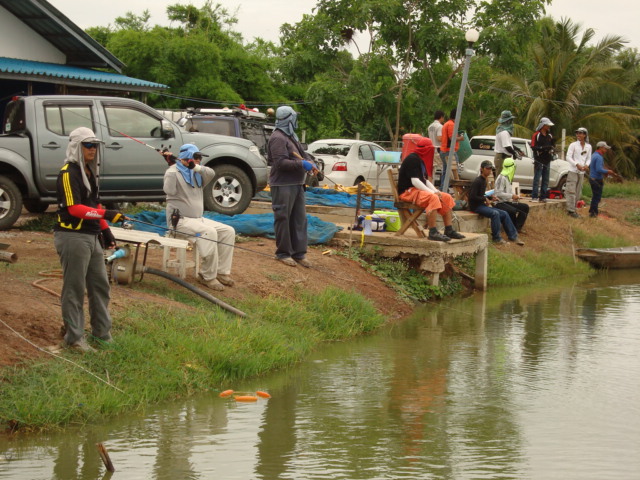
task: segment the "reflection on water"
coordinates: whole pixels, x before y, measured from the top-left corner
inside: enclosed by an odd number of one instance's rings
[[[268,390],[273,398],[253,404],[237,404],[209,393],[183,403],[159,407],[139,417],[127,416],[104,425],[39,437],[0,438],[0,478],[25,479],[97,479],[106,474],[94,444],[105,442],[117,471],[111,478],[142,479],[479,479],[636,479],[640,470],[640,361],[640,271],[603,273],[581,285],[553,285],[546,289],[497,291],[448,304],[424,306],[411,318],[370,337],[327,347],[299,367],[242,385],[229,385],[239,390]]]

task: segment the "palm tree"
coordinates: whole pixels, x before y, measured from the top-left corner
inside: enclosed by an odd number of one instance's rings
[[[588,45],[595,33],[591,28],[585,29],[580,38],[581,25],[566,19],[556,22],[549,18],[540,21],[541,32],[540,40],[534,43],[530,52],[532,68],[528,73],[512,75],[498,74],[493,79],[493,84],[510,95],[514,110],[519,114],[519,132],[532,134],[541,117],[549,117],[555,124],[556,138],[564,128],[570,135],[580,126],[588,128],[591,142],[605,140],[615,148],[614,166],[622,173],[634,176],[636,169],[634,163],[640,164],[640,145],[635,134],[640,122],[640,110],[629,106],[633,92],[633,76],[616,62],[616,55],[623,47],[624,41],[622,37],[615,35],[606,36],[593,46]]]

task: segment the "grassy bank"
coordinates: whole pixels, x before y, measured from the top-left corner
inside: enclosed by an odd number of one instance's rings
[[[294,304],[277,298],[252,299],[238,306],[248,313],[248,318],[240,320],[192,296],[187,296],[187,307],[136,304],[114,315],[114,335],[116,342],[95,353],[81,354],[65,351],[60,355],[76,364],[60,360],[47,360],[36,364],[2,369],[0,379],[5,386],[0,394],[0,418],[5,425],[15,429],[46,429],[67,424],[80,424],[123,412],[143,409],[146,405],[205,391],[220,391],[230,387],[235,380],[257,376],[298,362],[323,342],[345,339],[374,330],[384,321],[370,302],[351,292],[328,287],[321,295],[311,295],[300,291]],[[168,288],[166,294],[180,299],[183,294]],[[91,374],[111,382],[106,384]]]

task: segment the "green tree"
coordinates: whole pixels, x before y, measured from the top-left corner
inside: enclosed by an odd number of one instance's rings
[[[590,42],[594,36],[594,31],[588,27],[580,36],[581,26],[568,19],[555,22],[551,19],[544,19],[541,23],[541,37],[530,50],[530,57],[534,67],[529,74],[497,74],[494,79],[494,85],[507,93],[519,118],[520,132],[532,133],[541,117],[545,116],[551,118],[558,133],[564,128],[571,134],[580,125],[589,129],[591,142],[604,140],[616,147],[614,165],[622,172],[633,175],[640,150],[635,133],[640,121],[640,110],[628,106],[633,94],[632,76],[615,60],[624,45],[621,36],[607,36],[592,46]]]

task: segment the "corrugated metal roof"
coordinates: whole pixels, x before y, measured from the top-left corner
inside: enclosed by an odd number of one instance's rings
[[[47,81],[56,83],[97,86],[108,86],[112,88],[122,88],[133,87],[137,90],[145,90],[152,91],[169,88],[168,86],[126,76],[119,74],[57,64],[0,57],[0,76],[7,78],[13,78],[43,82]],[[65,81],[55,81],[61,79]]]
[[[10,12],[66,55],[68,65],[103,68],[109,68],[121,72],[124,64],[90,36],[76,25],[62,13],[45,0],[0,0],[0,5]]]

